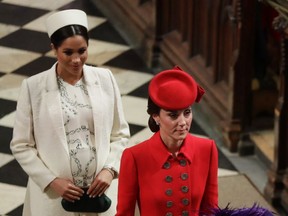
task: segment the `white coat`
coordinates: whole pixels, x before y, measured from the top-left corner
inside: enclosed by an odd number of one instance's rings
[[[23,80],[17,105],[13,136],[10,146],[12,152],[14,156],[29,177],[24,205],[23,216],[70,216],[75,214],[64,211],[61,205],[61,198],[53,191],[48,186],[51,181],[57,177],[72,179],[69,155],[62,115],[62,111],[60,101],[60,94],[58,88],[56,76],[56,64],[49,70]],[[124,118],[120,93],[115,80],[110,70],[84,65],[83,69],[85,82],[87,83],[87,88],[91,101],[95,132],[95,144],[97,151],[97,165],[96,176],[105,165],[113,166],[118,172],[121,155],[128,141],[129,135],[129,128],[127,123]],[[107,212],[99,215],[115,215],[115,209],[117,197],[117,181],[115,178],[112,183],[106,194],[112,199],[112,206]]]

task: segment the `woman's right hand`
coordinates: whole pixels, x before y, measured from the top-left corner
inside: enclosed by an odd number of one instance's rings
[[[50,189],[51,188],[58,194],[66,200],[72,202],[76,201],[74,200],[79,200],[80,198],[84,193],[84,192],[81,188],[74,185],[72,181],[68,179],[56,178],[49,184]]]

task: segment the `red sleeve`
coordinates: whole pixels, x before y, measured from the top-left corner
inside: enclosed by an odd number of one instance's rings
[[[218,151],[216,145],[214,141],[212,141],[212,143],[210,151],[210,162],[208,179],[207,180],[204,194],[203,199],[201,203],[201,208],[200,210],[205,212],[210,209],[218,207]]]
[[[118,193],[118,197],[117,210],[116,216],[134,216],[137,197],[138,197],[139,189],[137,175],[137,171],[136,162],[134,157],[132,153],[129,149],[125,149],[123,153],[121,160],[119,175]]]

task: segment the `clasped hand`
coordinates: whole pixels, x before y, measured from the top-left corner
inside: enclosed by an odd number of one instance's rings
[[[76,200],[79,200],[84,193],[84,190],[74,184],[70,179],[56,178],[50,183],[49,187],[53,189],[56,193],[68,201],[73,202]],[[104,169],[95,177],[95,178],[93,182],[87,191],[87,194],[91,197],[101,196],[107,189],[110,185],[113,179],[113,177],[110,172]]]

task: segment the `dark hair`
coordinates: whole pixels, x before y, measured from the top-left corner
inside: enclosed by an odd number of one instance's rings
[[[159,124],[158,126],[152,116],[154,114],[155,114],[159,115],[160,111],[161,108],[154,103],[150,97],[148,97],[148,101],[147,112],[150,116],[148,121],[148,125],[150,129],[152,132],[156,132],[159,131]]]
[[[59,29],[52,34],[50,38],[51,42],[57,50],[57,48],[61,45],[64,40],[72,36],[77,35],[83,36],[83,37],[86,41],[88,46],[88,44],[89,38],[87,29],[83,26],[79,25],[67,25],[69,26],[65,26]]]

